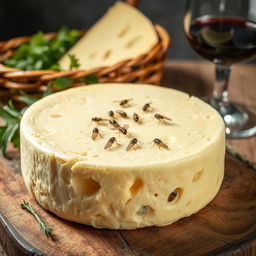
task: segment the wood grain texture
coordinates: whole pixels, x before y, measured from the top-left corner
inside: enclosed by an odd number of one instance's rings
[[[97,256],[106,255],[115,256],[119,255],[140,256],[186,256],[212,255],[237,256],[256,256],[256,172],[246,168],[231,157],[226,157],[226,167],[225,178],[220,191],[215,199],[206,207],[196,214],[168,226],[160,227],[152,227],[127,231],[101,230],[86,226],[65,221],[42,209],[27,191],[20,176],[19,152],[12,150],[13,161],[0,159],[0,239],[10,255],[82,255]],[[167,71],[163,83],[167,86],[186,91],[198,96],[209,95],[213,76],[213,66],[205,63],[178,62],[167,64]],[[231,78],[231,95],[233,99],[256,107],[256,99],[255,86],[256,70],[255,66],[238,66],[234,71]],[[24,211],[19,206],[23,199],[28,200],[51,227],[55,229],[56,241],[48,240],[42,233],[31,215]],[[229,142],[241,152],[247,155],[250,160],[256,161],[256,138]]]
[[[218,196],[206,207],[198,213],[188,218],[183,219],[171,225],[162,227],[152,227],[127,231],[101,230],[86,226],[65,221],[42,209],[27,191],[23,183],[20,173],[18,153],[13,152],[15,159],[10,162],[2,159],[0,163],[0,180],[6,183],[1,182],[0,189],[2,197],[0,201],[1,221],[6,226],[7,236],[3,231],[0,238],[5,240],[9,255],[39,255],[43,253],[47,255],[90,255],[94,256],[109,255],[147,255],[151,256],[156,255],[186,256],[209,255],[218,255],[219,251],[227,250],[227,256],[236,251],[236,255],[245,255],[247,250],[249,255],[256,255],[256,249],[253,245],[256,237],[255,231],[256,227],[256,172],[248,169],[228,156],[226,162],[226,175]],[[46,220],[49,225],[55,229],[56,241],[46,239],[31,215],[21,209],[20,204],[23,198],[30,201],[39,214]],[[13,236],[17,242],[12,241]]]

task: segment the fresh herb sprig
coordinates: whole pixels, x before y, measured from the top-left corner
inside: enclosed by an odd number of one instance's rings
[[[0,126],[0,147],[2,151],[4,157],[8,159],[10,158],[7,153],[7,146],[8,146],[10,142],[12,142],[14,147],[19,147],[20,143],[20,132],[19,134],[20,123],[22,116],[26,110],[28,106],[32,105],[37,99],[24,93],[23,94],[23,95],[19,97],[19,100],[27,105],[27,106],[19,110],[15,108],[12,102],[13,101],[9,101],[7,105],[5,105],[1,108],[0,109],[0,117],[4,118],[5,124],[4,126]]]
[[[53,233],[54,229],[49,227],[42,219],[34,209],[30,203],[24,200],[23,201],[21,204],[21,208],[27,211],[33,215],[36,220],[39,224],[42,231],[43,231],[47,238],[51,238],[54,239]]]
[[[69,60],[70,60],[70,64],[69,68],[70,70],[75,69],[76,69],[80,66],[79,61],[79,59],[74,55],[76,54],[68,54]]]
[[[64,27],[59,30],[55,39],[51,40],[45,37],[44,33],[41,31],[33,35],[30,41],[19,46],[19,47],[13,56],[4,60],[4,64],[11,67],[23,70],[55,70],[59,71],[60,67],[58,61],[77,41],[79,37],[79,31],[74,29],[70,30]],[[77,67],[78,62],[74,55],[72,58],[72,68]]]
[[[10,142],[12,142],[15,148],[19,146],[19,130],[20,122],[22,115],[22,111],[16,110],[10,101],[9,104],[4,106],[0,109],[0,115],[5,121],[5,125],[0,127],[0,146],[2,150],[3,156],[6,158],[10,158],[8,157],[6,149]]]
[[[63,76],[64,77],[60,77],[56,79],[55,80],[52,86],[54,88],[58,90],[63,90],[69,87],[70,87],[70,86],[73,82],[73,80],[67,77]]]

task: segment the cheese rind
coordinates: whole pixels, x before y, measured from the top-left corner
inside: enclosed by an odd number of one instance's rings
[[[112,84],[102,84],[72,89],[49,96],[33,104],[25,113],[21,122],[21,166],[25,184],[41,205],[61,217],[73,221],[103,228],[121,229],[129,229],[154,225],[166,225],[198,211],[214,198],[220,187],[223,178],[224,168],[225,142],[225,131],[222,119],[217,112],[208,105],[196,98],[175,90],[146,85]],[[124,109],[130,116],[136,111],[143,119],[141,124],[136,124],[130,119],[117,119],[122,125],[129,124],[129,130],[142,144],[136,150],[126,151],[125,149],[131,138],[116,135],[116,131],[103,124],[98,126],[104,137],[91,141],[91,132],[94,126],[91,122],[91,118],[97,116],[106,117],[109,110],[121,109],[115,101],[124,98],[133,98],[130,106]],[[104,146],[111,135],[116,137],[121,146],[114,146],[111,151],[104,150]],[[149,144],[156,137],[161,139],[169,146],[170,150],[165,150]],[[160,113],[172,118],[172,122],[163,123],[152,119],[154,113]],[[145,114],[141,111],[142,105],[151,100],[153,111]],[[176,196],[170,193],[174,191],[178,192]]]
[[[114,6],[110,8],[106,14],[63,56],[59,62],[60,66],[64,69],[69,69],[70,61],[69,54],[74,54],[79,60],[79,69],[86,69],[86,70],[99,67],[112,66],[122,61],[132,59],[149,52],[153,46],[157,44],[158,40],[158,36],[153,25],[150,20],[134,7],[122,2],[117,2]]]

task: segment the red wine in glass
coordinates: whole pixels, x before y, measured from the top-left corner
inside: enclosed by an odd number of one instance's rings
[[[256,23],[241,19],[236,18],[222,17],[205,17],[201,17],[190,23],[189,31],[186,31],[186,35],[192,47],[202,56],[214,62],[218,61],[225,65],[229,65],[234,63],[243,61],[252,57],[256,54]]]
[[[227,138],[245,138],[256,135],[256,109],[240,103],[230,101],[228,91],[229,78],[232,65],[254,57],[256,57],[256,0],[187,0],[186,9],[184,17],[184,26],[185,34],[189,42],[195,51],[203,57],[211,61],[215,64],[215,80],[213,88],[213,95],[209,98],[204,98],[204,100],[215,108],[223,118],[226,126],[226,134]]]

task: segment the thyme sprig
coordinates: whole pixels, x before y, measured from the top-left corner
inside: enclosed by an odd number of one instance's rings
[[[34,209],[30,203],[24,200],[23,201],[21,204],[21,208],[32,214],[39,224],[42,231],[43,231],[47,238],[55,239],[53,233],[54,229],[49,227],[42,219]]]
[[[256,167],[254,163],[250,162],[247,158],[240,153],[234,150],[234,149],[230,144],[226,143],[226,148],[227,152],[233,156],[235,158],[242,163],[247,167],[253,169],[255,171],[256,171]]]

